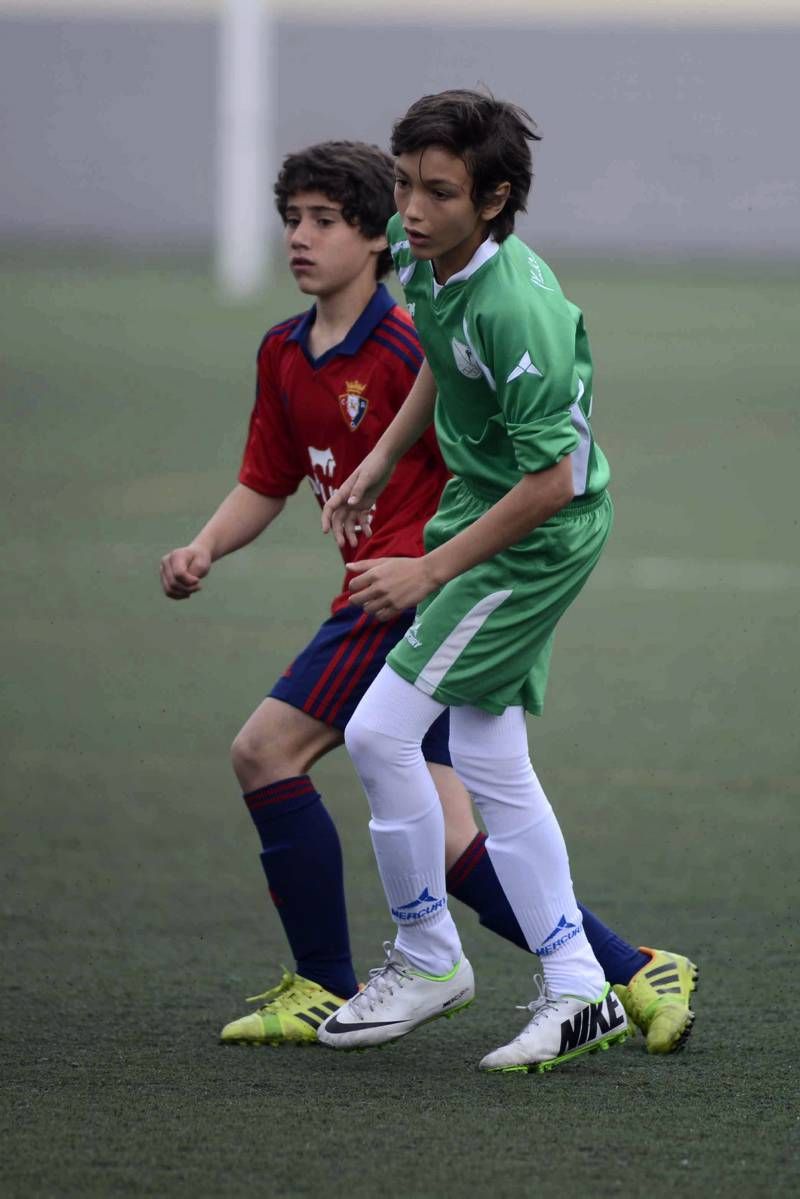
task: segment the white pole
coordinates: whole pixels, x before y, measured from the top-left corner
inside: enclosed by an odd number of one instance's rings
[[[216,249],[216,277],[224,295],[230,299],[245,299],[258,291],[268,267],[267,218],[271,208],[271,177],[274,157],[272,147],[275,84],[272,57],[272,21],[266,0],[223,0],[219,27]]]

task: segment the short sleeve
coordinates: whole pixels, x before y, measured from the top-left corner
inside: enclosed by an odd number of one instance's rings
[[[519,470],[523,473],[535,473],[550,468],[577,448],[581,439],[573,422],[571,410],[581,389],[575,359],[576,330],[574,322],[565,304],[546,310],[504,308],[483,321],[477,332],[483,354],[494,380],[498,402]]]
[[[295,492],[307,472],[297,453],[286,410],[281,398],[275,375],[269,341],[262,344],[258,359],[256,397],[250,420],[239,478],[240,483],[262,494],[278,498],[287,497]]]
[[[405,351],[403,358],[393,359],[392,368],[386,381],[385,395],[394,415],[399,411],[414,383],[425,359],[413,324],[409,324],[402,332],[401,348]],[[421,440],[430,455],[438,465],[444,465],[435,430],[433,420],[423,434]],[[389,223],[387,233],[400,218],[396,215]],[[419,364],[412,369],[411,362]],[[396,340],[397,334],[396,327],[393,331]],[[400,233],[404,232],[400,224]]]

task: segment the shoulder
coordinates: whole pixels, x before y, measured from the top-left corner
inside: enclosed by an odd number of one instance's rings
[[[273,350],[283,345],[287,339],[296,329],[307,314],[303,312],[290,317],[274,325],[265,333],[259,346],[258,355],[259,361],[268,350]]]
[[[423,354],[412,319],[406,310],[395,303],[386,313],[373,331],[372,339],[391,360],[400,360],[416,374],[419,370],[423,359]]]
[[[484,276],[471,304],[472,314],[484,327],[514,327],[522,321],[531,319],[544,322],[565,317],[570,307],[552,270],[535,252],[514,234],[503,242],[494,262],[494,269]]]

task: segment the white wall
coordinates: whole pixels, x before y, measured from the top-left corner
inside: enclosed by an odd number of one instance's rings
[[[800,162],[795,121],[800,108],[800,24],[778,27],[596,24],[455,26],[437,18],[432,25],[329,24],[283,19],[278,24],[279,153],[331,136],[356,136],[386,144],[391,123],[418,94],[447,87],[483,84],[530,109],[544,133],[530,215],[521,230],[539,245],[659,253],[738,253],[800,256]],[[214,26],[209,14],[203,19],[32,16],[0,10],[0,236],[101,238],[151,244],[209,244],[213,230],[215,83]]]

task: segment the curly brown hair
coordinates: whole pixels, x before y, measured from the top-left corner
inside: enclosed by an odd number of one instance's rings
[[[377,146],[354,141],[330,141],[312,146],[286,157],[274,186],[277,208],[284,222],[291,197],[301,191],[319,191],[330,200],[341,204],[343,217],[346,222],[358,228],[365,237],[370,238],[384,234],[388,220],[396,210],[393,196],[394,170],[392,158]],[[376,264],[376,275],[378,279],[388,274],[393,265],[388,248],[379,255]]]

